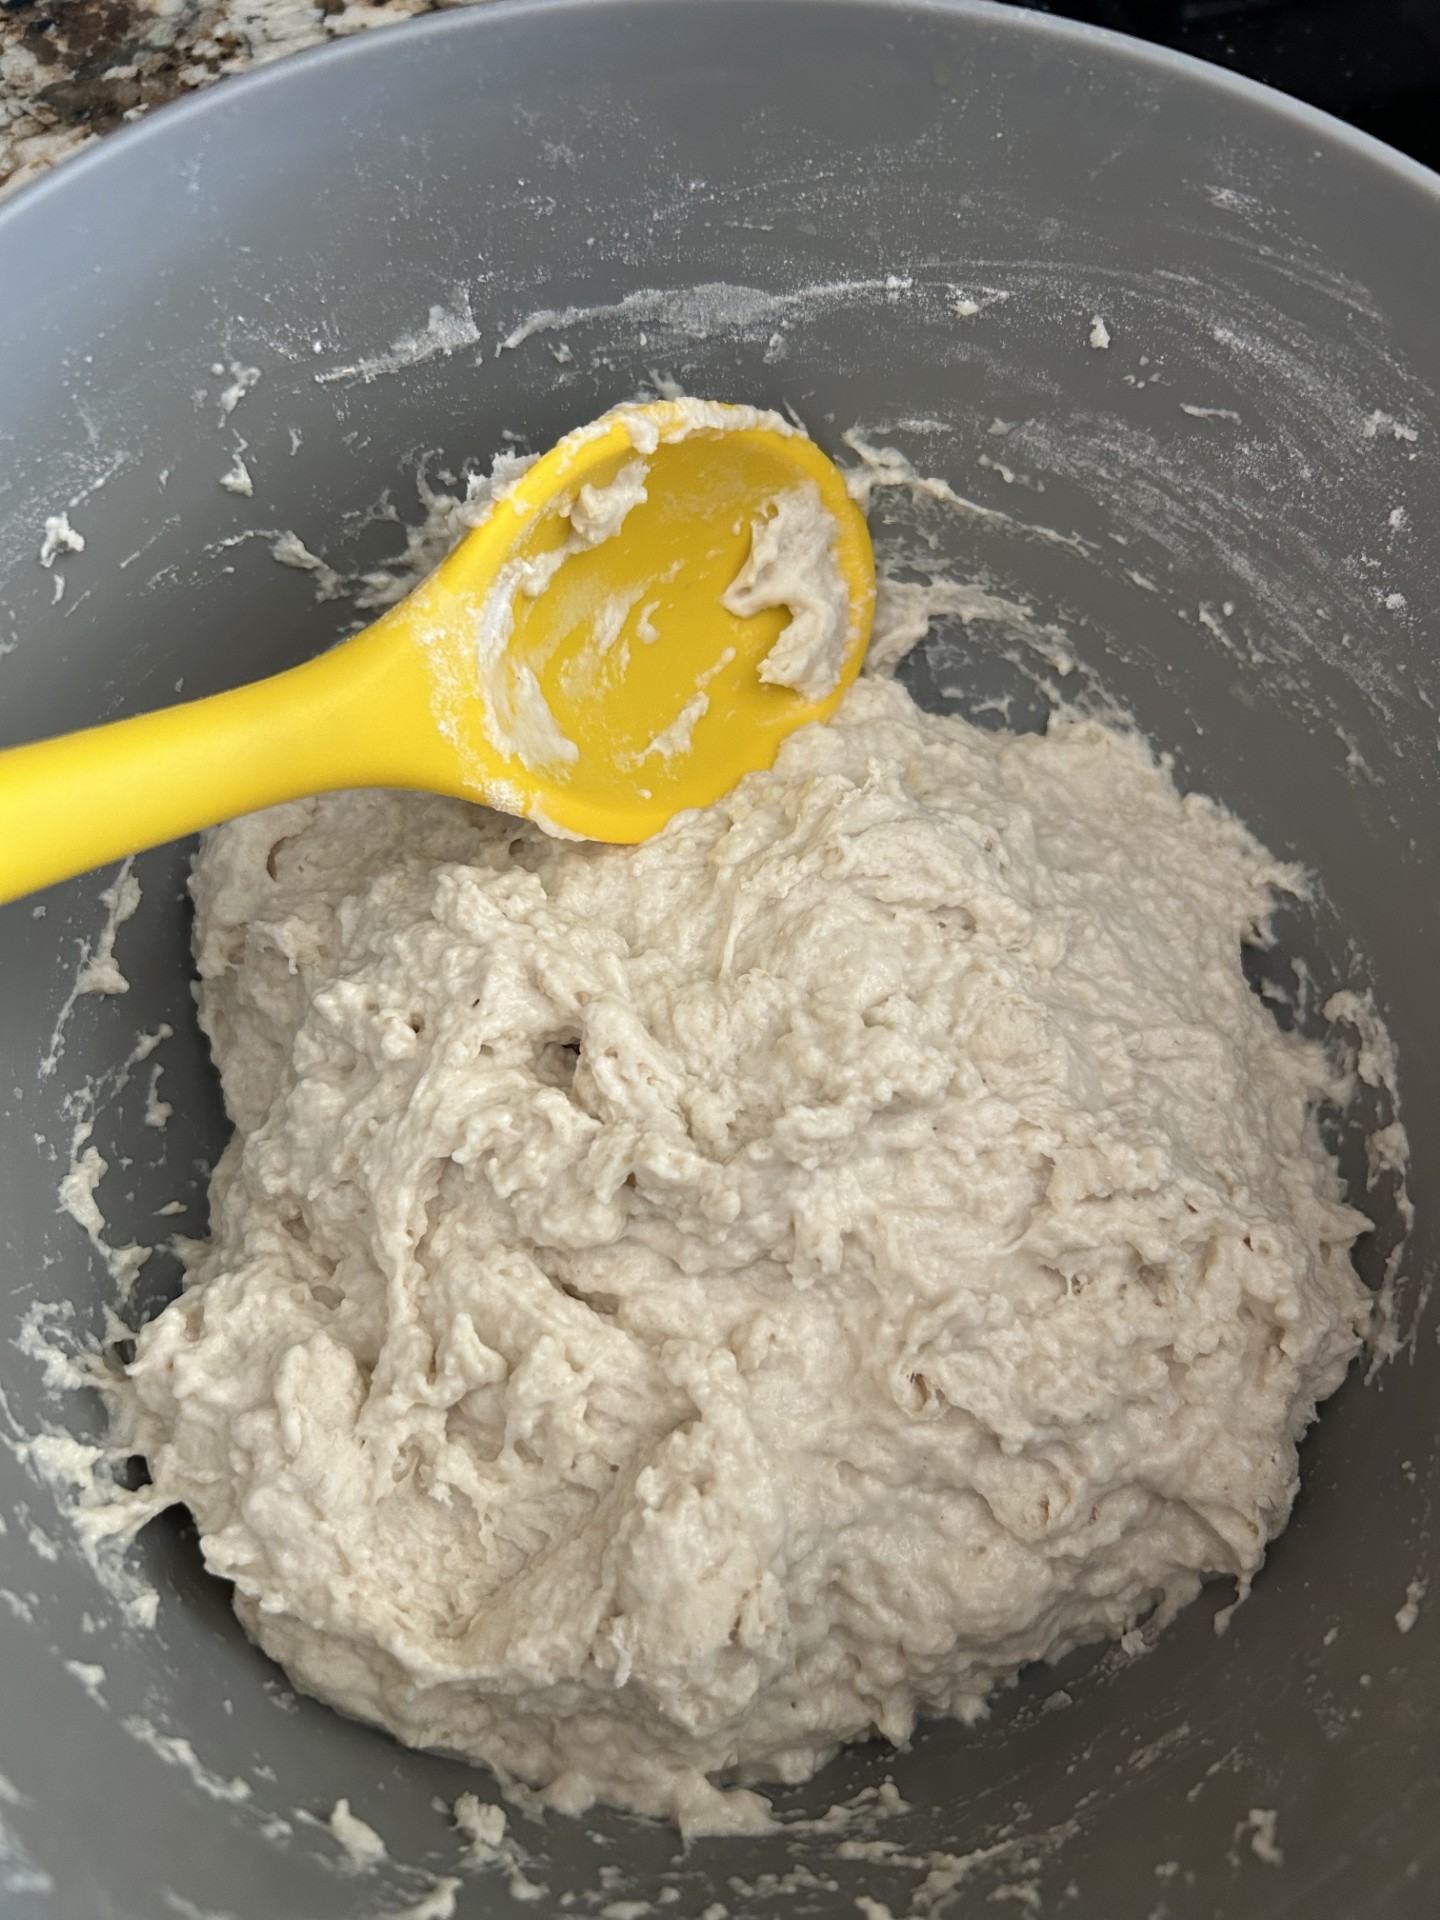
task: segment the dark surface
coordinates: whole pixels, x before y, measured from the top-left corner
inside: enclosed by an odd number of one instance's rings
[[[1061,0],[1042,2],[1037,10],[1123,32],[1202,58],[1263,82],[1347,120],[1433,168],[1440,165],[1440,4],[1435,0]]]
[[[1185,781],[1223,794],[1275,848],[1314,867],[1323,893],[1271,962],[1303,954],[1321,985],[1372,982],[1401,1051],[1419,1219],[1402,1298],[1414,1355],[1341,1390],[1306,1445],[1304,1494],[1251,1599],[1218,1639],[1212,1591],[1140,1658],[1029,1675],[984,1727],[930,1726],[904,1754],[857,1749],[782,1806],[815,1810],[892,1774],[911,1808],[881,1829],[899,1858],[843,1858],[823,1835],[700,1845],[616,1816],[519,1828],[551,1896],[582,1916],[674,1880],[676,1920],[723,1900],[744,1920],[853,1916],[861,1895],[916,1913],[930,1852],[976,1857],[949,1912],[965,1920],[1011,1904],[1084,1920],[1434,1920],[1440,1857],[1440,1347],[1432,1298],[1440,1143],[1434,956],[1440,948],[1440,663],[1440,187],[1362,140],[1223,76],[1004,9],[621,1],[466,10],[242,79],[116,137],[0,211],[0,643],[0,742],[99,719],[278,668],[333,639],[348,613],[272,562],[256,527],[293,527],[345,571],[394,543],[375,502],[416,515],[405,455],[486,456],[508,429],[539,445],[660,373],[718,397],[794,405],[829,445],[856,419],[996,514],[926,526],[946,563],[1066,624],[1082,667],[1128,703]],[[79,1004],[56,1072],[42,1071],[77,953],[102,918],[94,878],[0,912],[0,1357],[6,1394],[0,1488],[0,1760],[12,1850],[0,1863],[3,1920],[159,1920],[197,1910],[249,1920],[348,1920],[403,1909],[425,1882],[398,1864],[358,1886],[314,1823],[344,1793],[409,1869],[457,1871],[457,1842],[434,1805],[484,1781],[293,1699],[242,1636],[179,1523],[150,1528],[135,1559],[161,1593],[156,1631],[129,1628],[80,1556],[24,1442],[41,1429],[97,1432],[100,1414],[12,1346],[33,1302],[70,1303],[76,1333],[97,1332],[114,1283],[55,1200],[89,1079],[118,1072],[138,1029],[165,1018],[166,1135],[142,1128],[143,1079],[102,1095],[93,1139],[112,1167],[99,1192],[113,1238],[164,1246],[172,1197],[187,1228],[224,1127],[189,1008],[182,850],[143,861],[144,905],[116,944],[133,993]],[[985,625],[938,636],[911,668],[932,705],[1044,699]],[[476,344],[373,381],[337,373],[466,300]],[[761,318],[736,327],[613,305],[638,290],[719,282],[759,292]],[[66,503],[85,538],[58,603],[35,554],[45,513]],[[211,1790],[124,1730],[128,1715],[192,1743]],[[527,314],[609,302],[607,313],[500,348]],[[502,1880],[474,1875],[460,1888],[459,1920],[512,1912]],[[819,1882],[797,1897],[731,1887],[793,1868],[797,1854]],[[232,358],[262,377],[228,422],[215,405]],[[242,433],[258,491],[242,502],[217,485]],[[1249,1847],[1250,1810],[1274,1811],[1283,1869]],[[1431,1583],[1412,1634],[1394,1622],[1411,1581]],[[103,1664],[102,1708],[64,1664]],[[956,288],[1009,298],[957,317]],[[804,285],[859,281],[852,295],[806,301]],[[1108,317],[1110,351],[1086,345],[1093,315]],[[175,1283],[158,1254],[143,1297]],[[1393,1193],[1366,1197],[1393,1236]],[[1029,520],[1073,538],[1060,548],[1024,531]]]

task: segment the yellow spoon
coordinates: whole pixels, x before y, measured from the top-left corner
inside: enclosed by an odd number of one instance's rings
[[[230,817],[308,794],[360,785],[424,789],[475,800],[576,836],[626,843],[647,839],[680,810],[712,803],[749,771],[769,766],[788,732],[831,713],[861,665],[873,617],[874,571],[868,531],[836,468],[812,442],[771,413],[678,400],[621,408],[568,436],[529,469],[431,576],[363,632],[301,667],[232,692],[0,753],[0,902]],[[802,579],[794,563],[807,552],[814,563]]]

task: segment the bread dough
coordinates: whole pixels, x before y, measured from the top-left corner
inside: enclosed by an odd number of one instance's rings
[[[796,688],[808,701],[820,702],[836,690],[856,636],[849,596],[838,562],[836,524],[814,483],[807,483],[775,496],[751,526],[751,549],[740,573],[722,598],[722,605],[743,618],[768,608],[786,608],[791,615],[784,630],[759,667],[759,678],[766,683]]]
[[[1296,1440],[1355,1352],[1368,1303],[1347,1257],[1357,1230],[1313,1117],[1329,1081],[1320,1050],[1282,1032],[1242,978],[1240,952],[1294,878],[1218,805],[1178,794],[1141,743],[1088,722],[1020,738],[921,713],[896,684],[862,680],[831,723],[793,736],[775,768],[633,850],[553,841],[528,824],[445,800],[364,791],[293,803],[210,834],[195,873],[200,1008],[236,1131],[213,1179],[213,1240],[195,1256],[186,1291],[141,1332],[119,1419],[154,1476],[148,1506],[185,1503],[249,1633],[308,1691],[413,1743],[467,1754],[579,1811],[596,1799],[673,1816],[691,1831],[762,1824],[766,1802],[734,1781],[801,1781],[846,1739],[908,1736],[918,1712],[974,1717],[1022,1663],[1167,1619],[1211,1572],[1249,1577],[1296,1493]]]

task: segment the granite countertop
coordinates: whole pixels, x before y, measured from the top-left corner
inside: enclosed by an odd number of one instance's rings
[[[179,96],[276,57],[328,40],[474,0],[0,0],[0,195],[13,191],[113,128]]]

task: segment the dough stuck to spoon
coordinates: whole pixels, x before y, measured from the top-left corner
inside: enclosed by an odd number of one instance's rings
[[[482,802],[572,836],[631,843],[655,833],[678,811],[714,801],[748,771],[771,764],[785,735],[830,713],[861,666],[873,616],[874,572],[868,530],[836,467],[796,426],[755,408],[684,399],[624,406],[571,433],[494,495],[490,513],[425,581],[366,630],[299,668],[235,691],[0,754],[0,901],[260,807],[318,792],[365,787],[424,789]]]

